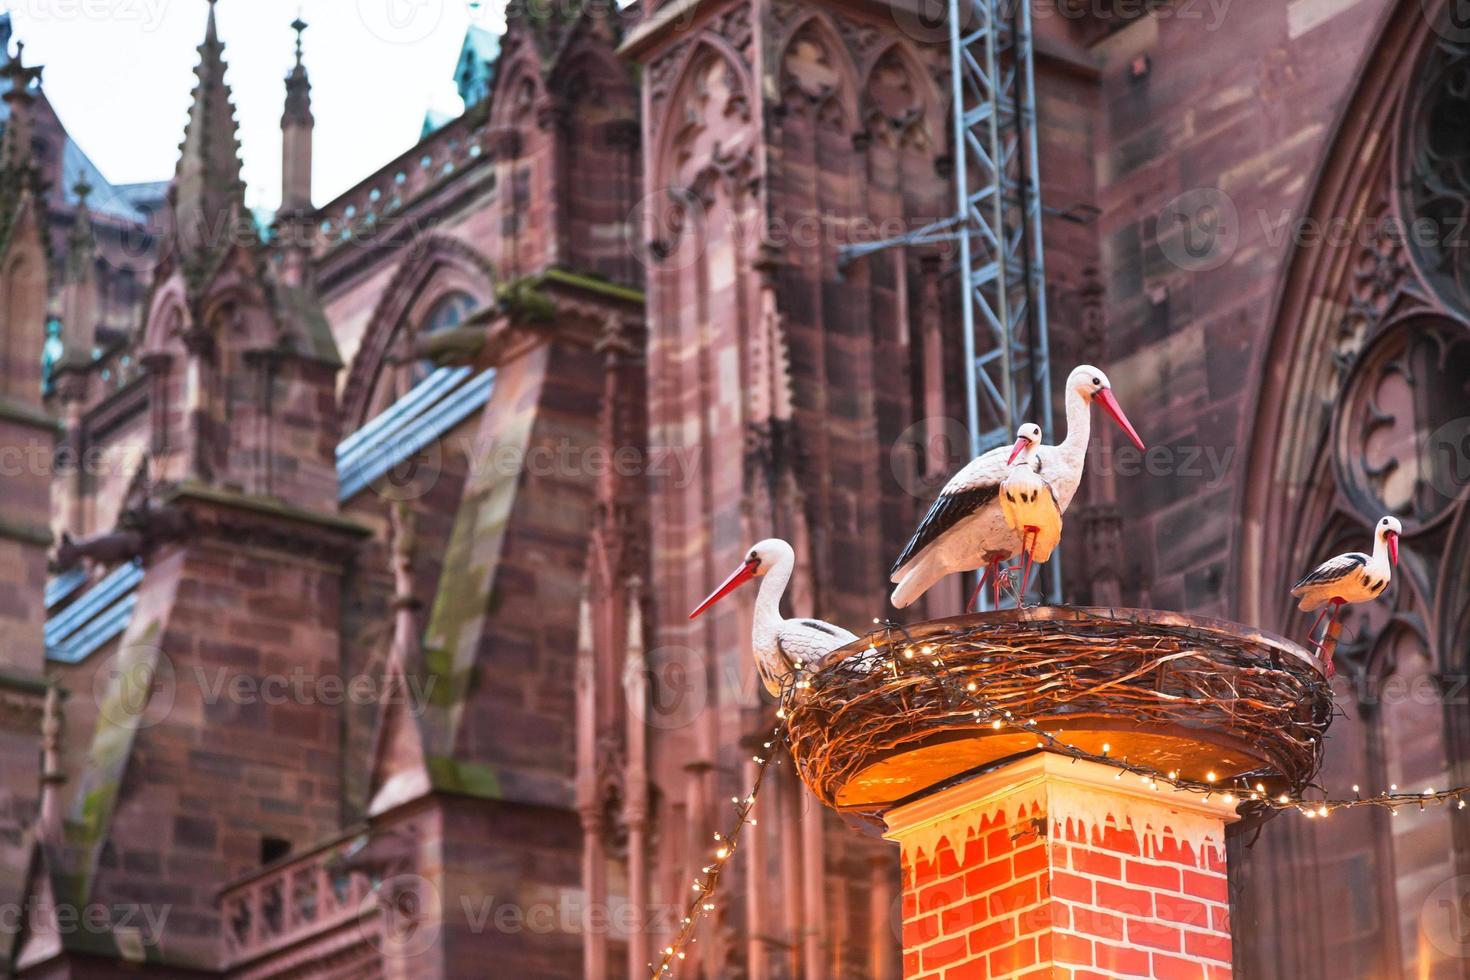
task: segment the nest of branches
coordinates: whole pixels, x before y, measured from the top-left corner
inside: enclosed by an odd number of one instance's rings
[[[785,707],[791,753],[805,782],[827,805],[852,811],[839,802],[843,788],[877,760],[892,759],[929,741],[1025,735],[1030,744],[1147,773],[1148,760],[1129,762],[1069,743],[1068,732],[1097,727],[1147,737],[1164,735],[1185,746],[1197,739],[1203,756],[1222,744],[1253,764],[1221,784],[1196,780],[1206,792],[1267,784],[1294,794],[1311,784],[1321,764],[1323,737],[1333,715],[1332,696],[1318,661],[1292,642],[1234,624],[1154,611],[1046,607],[981,614],[904,627],[888,625],[828,657],[816,672],[803,679]],[[1171,772],[1175,784],[1189,784],[1189,777]]]

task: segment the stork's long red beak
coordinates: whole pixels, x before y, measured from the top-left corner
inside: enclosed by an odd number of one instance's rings
[[[1095,393],[1094,399],[1113,419],[1125,432],[1141,452],[1147,448],[1123,412],[1111,390],[1107,388],[1102,388]]]
[[[754,577],[759,564],[756,559],[750,559],[734,572],[713,592],[694,609],[689,615],[689,619],[693,620],[714,604],[744,583]]]
[[[1007,466],[1012,465],[1017,456],[1028,446],[1029,440],[1022,438],[1017,440],[1011,453],[1007,461]]]
[[[1392,563],[1395,568],[1399,562],[1398,533],[1393,531],[1387,531],[1385,537]]]

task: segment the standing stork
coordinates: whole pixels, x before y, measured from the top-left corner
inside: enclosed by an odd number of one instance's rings
[[[782,618],[780,604],[795,566],[795,553],[789,543],[776,537],[760,541],[750,548],[741,566],[689,614],[691,621],[748,580],[764,576],[756,599],[752,632],[752,650],[760,676],[767,691],[778,698],[797,671],[810,671],[826,654],[859,638],[845,629],[820,620],[805,618]]]
[[[1370,556],[1355,551],[1330,558],[1300,580],[1291,590],[1292,596],[1300,599],[1299,610],[1308,612],[1330,604],[1318,617],[1309,631],[1309,636],[1315,635],[1317,627],[1330,611],[1331,617],[1322,641],[1316,644],[1320,654],[1337,621],[1342,605],[1367,602],[1380,596],[1391,581],[1393,568],[1398,564],[1398,543],[1402,530],[1401,521],[1391,516],[1384,516],[1376,526],[1373,552]],[[1326,647],[1326,675],[1331,678],[1335,672],[1332,660],[1336,643]]]
[[[890,601],[897,609],[910,605],[947,574],[989,566],[987,577],[1000,575],[1000,564],[1020,550],[1020,539],[1007,523],[998,501],[1000,485],[1007,475],[1008,449],[1002,445],[972,460],[949,481],[931,506],[892,568],[891,581],[896,585]],[[1059,510],[1065,513],[1080,484],[1090,433],[1090,407],[1094,402],[1109,414],[1140,450],[1146,448],[1114,397],[1107,375],[1094,366],[1083,365],[1072,370],[1066,383],[1067,436],[1060,445],[1036,447],[1039,470],[1056,492]]]
[[[1047,562],[1059,542],[1062,530],[1062,510],[1055,490],[1047,479],[1041,475],[1041,464],[1036,454],[1042,435],[1040,427],[1034,423],[1025,423],[1017,431],[1017,441],[1008,460],[1009,471],[1000,488],[1000,502],[1007,524],[1020,539],[1024,562],[1022,583],[1017,600],[1025,596],[1033,564]]]

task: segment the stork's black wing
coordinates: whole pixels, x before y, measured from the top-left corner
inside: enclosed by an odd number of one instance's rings
[[[1334,557],[1323,563],[1299,581],[1291,590],[1293,594],[1306,587],[1336,581],[1367,564],[1369,556],[1362,553],[1348,553]]]
[[[798,620],[803,625],[831,636],[838,637],[841,635],[832,625],[821,621],[808,619]]]
[[[942,494],[936,498],[903,551],[890,570],[890,574],[894,574],[944,533],[997,498],[999,490],[999,483],[985,483],[966,490]]]

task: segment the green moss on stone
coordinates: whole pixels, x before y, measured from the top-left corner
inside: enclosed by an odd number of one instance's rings
[[[443,756],[430,757],[427,764],[435,789],[487,799],[503,799],[504,795],[498,773],[489,765],[459,760]]]

